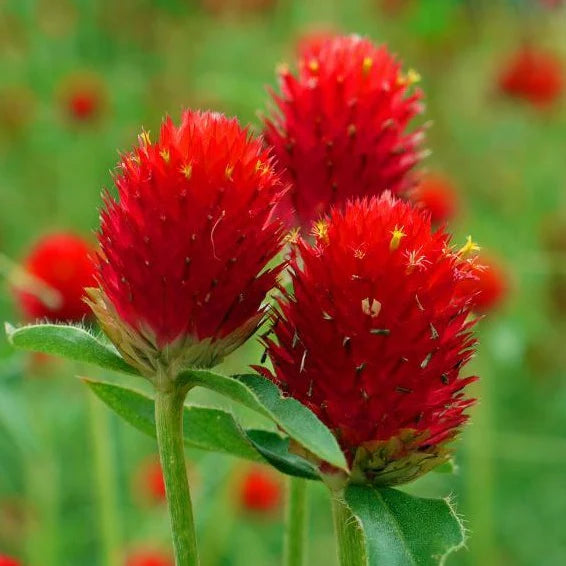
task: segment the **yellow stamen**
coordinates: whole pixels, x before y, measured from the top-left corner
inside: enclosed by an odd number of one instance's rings
[[[390,232],[392,236],[389,247],[391,251],[398,249],[401,239],[407,235],[403,231],[403,227],[400,228],[396,225],[393,231]]]
[[[164,149],[160,151],[160,155],[165,163],[168,164],[170,160],[170,154],[168,149]]]
[[[458,252],[458,254],[464,257],[474,252],[479,252],[481,248],[477,243],[472,240],[472,235],[467,235],[466,242],[462,248]]]
[[[225,172],[225,176],[227,180],[233,180],[232,177],[233,172],[235,167],[230,165],[226,167]]]
[[[181,167],[180,172],[184,175],[187,180],[191,180],[190,179],[192,175],[192,165],[190,164],[185,164],[185,165]]]
[[[376,318],[379,314],[381,309],[381,303],[375,298],[370,299],[369,297],[362,300],[361,305],[363,313],[372,318]]]
[[[328,223],[324,220],[319,220],[314,223],[312,229],[311,233],[317,240],[321,240],[326,243],[328,242]]]
[[[371,57],[366,57],[363,59],[362,66],[362,72],[364,76],[367,76],[373,65],[373,61]]]
[[[151,143],[150,136],[150,132],[145,130],[142,130],[142,132],[139,137],[140,141],[140,143],[146,146],[150,145]]]
[[[317,60],[313,59],[309,62],[308,67],[313,73],[317,73],[319,69],[319,64]]]
[[[398,85],[403,86],[411,86],[420,82],[422,78],[420,74],[414,69],[409,69],[406,74],[401,73],[398,77],[397,81]]]
[[[287,235],[285,236],[284,241],[287,243],[294,244],[298,243],[300,232],[300,228],[298,227],[294,227],[296,228],[291,229]]]

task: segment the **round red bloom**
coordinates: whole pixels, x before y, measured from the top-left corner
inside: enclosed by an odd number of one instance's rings
[[[0,566],[20,566],[20,562],[15,559],[5,555],[0,555]]]
[[[80,73],[70,77],[63,83],[61,95],[63,107],[65,112],[72,120],[80,122],[94,120],[100,116],[106,103],[106,97],[102,82],[97,75],[89,73]]]
[[[409,134],[406,130],[410,121],[423,110],[421,91],[408,92],[419,77],[413,70],[403,75],[400,65],[385,47],[377,47],[370,41],[357,36],[339,36],[324,41],[307,43],[300,56],[298,76],[294,76],[286,67],[278,71],[282,95],[272,95],[280,110],[266,120],[266,137],[291,188],[286,205],[294,211],[298,224],[307,225],[329,210],[331,205],[344,202],[351,197],[376,195],[386,190],[396,193],[408,187],[407,173],[419,160],[418,146],[423,137],[422,128]]]
[[[509,288],[509,282],[506,272],[499,262],[493,259],[482,256],[481,261],[475,267],[473,272],[475,277],[467,280],[463,283],[461,289],[464,294],[472,296],[473,307],[477,312],[484,313],[491,311],[498,307],[504,300],[508,294]]]
[[[469,277],[475,263],[472,251],[477,247],[470,241],[459,251],[449,248],[449,235],[442,230],[431,232],[429,216],[386,193],[378,198],[347,203],[344,213],[334,209],[330,217],[315,226],[316,242],[311,245],[300,239],[298,243],[301,258],[292,260],[293,297],[288,292],[280,302],[281,311],[273,330],[277,340],[264,338],[275,373],[263,369],[262,373],[279,385],[284,393],[295,398],[313,410],[335,434],[351,466],[352,481],[391,485],[411,480],[445,460],[449,453],[446,443],[453,439],[467,418],[464,410],[474,402],[461,392],[474,378],[459,378],[460,368],[471,358],[475,341],[471,335],[470,298],[459,291],[459,286]]]
[[[532,46],[527,45],[518,50],[505,65],[499,77],[499,84],[501,91],[510,96],[522,99],[536,106],[543,107],[549,106],[559,98],[564,92],[564,69],[561,61],[553,54]]]
[[[278,508],[281,502],[281,483],[270,468],[254,466],[248,469],[243,478],[240,489],[240,498],[242,507],[250,511],[266,513],[264,512],[270,512]]]
[[[162,469],[158,459],[152,459],[144,462],[139,471],[140,486],[145,494],[154,501],[165,501],[166,497],[165,484]]]
[[[282,266],[264,269],[282,246],[281,223],[272,220],[272,210],[283,192],[281,182],[270,166],[270,159],[260,140],[252,138],[236,121],[219,114],[186,111],[178,128],[168,118],[163,124],[158,142],[150,143],[148,133],[141,134],[139,147],[123,157],[115,182],[119,195],[119,201],[106,194],[99,238],[101,251],[98,261],[98,289],[89,290],[93,309],[109,336],[127,359],[152,376],[158,364],[174,365],[175,371],[187,367],[211,367],[241,344],[256,330],[264,315],[262,304],[267,292],[273,288]]]
[[[454,217],[458,209],[458,200],[455,188],[451,181],[443,175],[435,173],[430,173],[423,177],[411,193],[411,199],[415,202],[417,206],[423,208],[429,212],[431,216],[431,221],[435,224],[443,223]]]
[[[90,314],[90,309],[83,299],[84,289],[94,283],[95,268],[91,257],[95,249],[78,235],[61,232],[47,235],[37,242],[24,262],[25,270],[41,283],[30,285],[37,288],[32,294],[29,283],[24,280],[17,290],[21,306],[27,317],[31,319],[45,318],[56,321],[78,321]],[[46,284],[44,289],[41,282]]]
[[[174,566],[174,562],[167,554],[154,550],[138,550],[131,553],[126,560],[126,566]]]

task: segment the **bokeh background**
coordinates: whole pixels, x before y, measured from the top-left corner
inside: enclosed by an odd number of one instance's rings
[[[156,133],[164,113],[177,119],[183,106],[221,110],[261,130],[257,113],[269,104],[265,85],[275,86],[275,64],[294,61],[297,42],[312,32],[356,32],[385,43],[421,75],[428,110],[420,122],[431,120],[427,144],[432,153],[420,167],[448,177],[457,198],[456,213],[449,223],[457,243],[470,233],[503,270],[506,291],[480,324],[480,351],[470,370],[483,376],[475,391],[482,401],[472,410],[472,424],[457,444],[456,474],[430,474],[405,489],[421,495],[453,495],[471,533],[468,547],[450,557],[448,565],[558,566],[566,563],[566,174],[566,95],[561,91],[547,104],[535,104],[502,91],[500,78],[517,52],[527,44],[566,62],[566,9],[559,1],[356,0],[0,0],[0,319],[14,321],[23,319],[10,288],[11,261],[21,261],[38,237],[53,230],[71,229],[91,239],[98,222],[101,187],[110,186],[118,149],[130,149],[142,127]],[[105,566],[104,540],[114,540],[123,552],[120,564],[133,552],[153,550],[169,554],[168,523],[155,470],[155,444],[93,402],[75,374],[93,375],[92,369],[12,352],[3,337],[0,341],[0,551],[19,558],[24,566]],[[249,465],[221,455],[191,452],[189,458],[204,566],[268,566],[280,563],[282,541],[281,476],[268,477],[256,505],[245,490]],[[336,564],[329,503],[323,486],[312,484],[309,566]],[[261,348],[253,341],[226,361],[224,370],[242,370],[261,358]],[[100,516],[100,498],[117,502],[116,517]],[[191,400],[222,405],[223,400],[197,391]],[[107,427],[103,440],[93,432],[94,426]]]

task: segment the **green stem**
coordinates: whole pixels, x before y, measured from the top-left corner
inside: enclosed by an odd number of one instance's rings
[[[306,562],[306,546],[308,526],[307,481],[301,478],[289,477],[287,483],[286,515],[285,520],[285,533],[284,566],[303,566]]]
[[[184,455],[183,432],[183,406],[186,390],[181,387],[165,391],[157,390],[155,398],[155,415],[158,447],[165,483],[169,514],[171,524],[176,566],[196,566],[199,562],[198,557],[191,500]]]
[[[119,528],[120,522],[117,515],[117,494],[116,489],[117,481],[112,447],[110,441],[111,436],[109,428],[109,415],[106,408],[92,393],[88,392],[88,400],[96,483],[99,513],[99,525],[104,557],[104,564],[111,566],[121,566],[122,562],[121,556],[120,533]]]
[[[363,538],[363,534],[358,524],[351,511],[338,494],[334,494],[332,501],[333,509],[335,531],[337,540],[339,562],[340,566],[366,566],[365,547]]]

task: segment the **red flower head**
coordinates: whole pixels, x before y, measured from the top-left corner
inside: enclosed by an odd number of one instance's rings
[[[475,378],[459,378],[460,368],[471,358],[475,341],[470,331],[470,297],[457,292],[473,268],[475,243],[469,242],[459,252],[449,247],[449,235],[441,230],[431,232],[429,216],[386,193],[379,197],[348,203],[344,213],[334,209],[329,218],[315,225],[316,242],[312,246],[301,240],[297,243],[302,258],[292,260],[294,296],[287,294],[280,302],[281,312],[273,329],[278,341],[264,338],[275,372],[262,371],[285,392],[312,409],[335,434],[351,466],[352,481],[391,485],[410,481],[448,458],[447,446],[467,419],[464,410],[473,403],[461,390]]]
[[[2,555],[0,555],[0,566],[21,566],[19,561],[15,559],[8,556]]]
[[[376,195],[386,190],[396,193],[408,187],[407,173],[421,157],[417,149],[423,137],[422,129],[410,133],[406,131],[409,122],[423,109],[421,91],[410,93],[411,85],[419,79],[414,70],[403,75],[400,65],[384,47],[377,47],[370,41],[357,36],[338,36],[325,41],[307,43],[300,56],[298,77],[291,74],[286,67],[278,71],[282,94],[273,96],[280,110],[266,121],[266,137],[291,188],[288,205],[292,207],[299,223],[305,226],[326,212],[332,204],[345,202],[350,197]]]
[[[54,233],[46,236],[36,243],[28,257],[24,261],[24,268],[33,278],[24,277],[17,291],[21,306],[27,317],[31,319],[45,318],[56,321],[78,321],[90,314],[90,309],[83,299],[84,289],[94,283],[95,268],[91,258],[95,250],[80,237],[71,233]]]
[[[423,208],[429,212],[431,216],[431,220],[433,224],[441,224],[453,218],[458,210],[458,200],[455,188],[452,183],[447,177],[436,173],[432,173],[423,177],[411,193],[411,199],[415,202],[417,206]]]
[[[492,258],[485,258],[483,255],[480,263],[476,265],[473,272],[475,277],[462,283],[461,290],[464,294],[472,296],[473,307],[476,312],[485,313],[493,310],[500,306],[507,296],[509,291],[509,283],[507,273],[500,263]]]
[[[126,560],[126,566],[174,566],[174,562],[168,555],[158,551],[152,550],[139,550],[131,553]]]
[[[178,128],[168,118],[162,126],[159,140],[152,144],[147,133],[141,134],[139,147],[123,157],[115,182],[119,195],[119,201],[106,194],[99,236],[101,251],[98,261],[98,289],[89,290],[93,309],[107,333],[128,360],[149,375],[153,375],[158,364],[168,364],[172,372],[187,367],[211,367],[241,344],[256,330],[264,315],[263,301],[267,292],[274,286],[281,267],[263,269],[281,248],[281,223],[271,221],[272,211],[281,195],[282,185],[270,166],[270,159],[260,140],[252,138],[236,121],[218,114],[186,111]]]
[[[503,69],[499,78],[499,84],[501,91],[510,96],[522,99],[539,107],[549,106],[561,96],[564,90],[564,70],[562,64],[555,55],[531,46],[525,46],[512,56]]]
[[[143,494],[153,501],[160,502],[166,500],[165,484],[162,469],[158,459],[151,459],[143,463],[139,470],[138,485]]]
[[[281,502],[281,483],[270,468],[254,466],[248,469],[243,478],[240,490],[240,497],[242,507],[249,511],[259,512],[264,513],[273,511],[278,508]]]
[[[81,122],[92,121],[99,117],[103,110],[106,103],[106,97],[102,82],[98,76],[90,73],[81,73],[70,77],[64,82],[61,93],[62,104],[65,112],[73,121]]]

